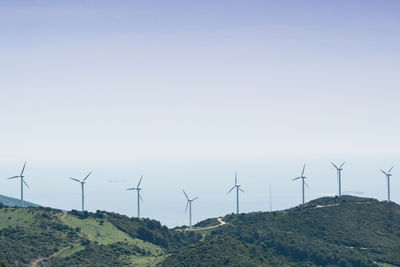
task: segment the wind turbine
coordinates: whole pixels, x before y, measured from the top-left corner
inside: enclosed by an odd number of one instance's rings
[[[305,165],[304,163],[303,169],[301,174],[302,175],[293,179],[292,180],[292,181],[300,179],[302,179],[302,203],[303,205],[305,203],[304,198],[305,200],[304,195],[304,186],[305,184],[308,188],[308,184],[305,181],[306,176],[305,178],[304,173],[305,169]]]
[[[23,184],[24,184],[29,188],[28,184],[25,182],[24,178],[25,176],[23,175],[26,164],[26,161],[24,164],[21,172],[20,175],[16,176],[14,176],[6,179],[11,179],[20,178],[21,184],[21,206],[22,208],[24,203],[23,198]]]
[[[92,172],[90,172],[82,181],[78,179],[74,178],[69,177],[71,178],[70,179],[78,182],[81,183],[82,197],[82,211],[84,211],[84,184],[87,182],[85,182],[87,178],[91,175]]]
[[[269,211],[272,212],[272,194],[271,183],[269,186]]]
[[[236,213],[239,214],[239,190],[244,193],[244,192],[245,191],[240,188],[241,187],[237,182],[237,173],[235,170],[235,184],[228,192],[228,194],[234,189],[236,188],[236,192],[237,204],[237,209]]]
[[[333,163],[331,161],[331,163],[337,170],[337,178],[339,190],[338,193],[339,197],[341,197],[341,172],[343,169],[343,165],[347,162],[343,162],[339,167]]]
[[[380,169],[383,174],[385,174],[386,178],[387,178],[388,196],[388,201],[390,201],[390,177],[393,175],[391,174],[390,173],[393,168],[392,166],[388,172],[386,172],[381,169]]]
[[[190,199],[184,190],[182,188],[182,190],[186,197],[187,201],[186,209],[185,210],[185,214],[186,214],[188,206],[189,206],[189,229],[192,230],[192,202],[200,197],[197,197]]]
[[[143,188],[140,188],[140,186],[143,176],[141,176],[141,177],[138,184],[136,188],[129,188],[125,190],[136,190],[137,192],[137,201],[138,209],[137,207],[138,215],[137,217],[140,218],[140,201],[144,201],[143,200],[140,194],[140,190]]]

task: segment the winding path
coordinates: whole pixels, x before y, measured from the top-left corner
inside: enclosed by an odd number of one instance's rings
[[[204,230],[216,228],[226,224],[226,222],[222,220],[222,217],[221,217],[217,218],[217,219],[219,223],[218,225],[203,227],[204,228],[200,228],[192,229],[195,231]]]
[[[51,255],[47,257],[43,257],[35,260],[36,261],[31,262],[29,266],[32,267],[37,267],[40,262],[48,260],[56,256],[63,251],[69,247],[68,245],[67,247],[65,247]]]

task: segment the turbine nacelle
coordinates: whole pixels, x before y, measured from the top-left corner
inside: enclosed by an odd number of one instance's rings
[[[304,205],[304,185],[308,188],[309,188],[308,184],[305,182],[306,176],[304,176],[305,169],[305,165],[304,163],[302,171],[300,176],[292,179],[292,181],[298,180],[301,179],[302,181],[302,202]]]
[[[332,162],[331,163],[338,171],[342,171],[344,169],[342,168],[346,162],[343,162],[339,167],[335,164]]]
[[[392,174],[390,173],[393,168],[392,166],[389,170],[389,171],[386,172],[381,169],[379,170],[388,177],[392,176]]]
[[[241,186],[242,185],[238,184],[237,173],[235,170],[235,183],[233,187],[228,191],[228,195],[233,189],[238,188],[236,189],[241,191],[242,192],[246,192],[240,188]]]
[[[80,180],[75,178],[70,177],[71,180],[78,182],[81,184],[81,189],[82,193],[81,191],[82,197],[82,211],[84,211],[84,184],[86,183],[86,179],[92,174],[92,170],[90,173],[86,175],[84,179]]]
[[[9,179],[13,179],[20,178],[21,180],[21,207],[23,207],[23,202],[24,204],[23,197],[23,185],[24,185],[30,189],[24,178],[25,177],[24,174],[23,176],[26,165],[27,161],[26,163],[26,160],[21,171],[20,175],[15,176],[7,178],[9,181]]]
[[[7,180],[12,179],[21,178],[22,183],[30,189],[30,188],[26,182],[24,178],[26,176],[22,175],[24,174],[24,170],[26,166],[26,162],[27,163],[26,161],[24,164],[21,172],[20,175],[14,176],[7,178]]]
[[[393,175],[390,173],[393,168],[393,166],[389,169],[390,170],[386,172],[381,169],[380,170],[385,176],[387,180],[387,184],[388,196],[387,200],[390,201],[390,177]]]
[[[190,199],[184,190],[182,189],[183,192],[188,202],[192,202],[197,199],[200,197],[197,197]]]
[[[143,189],[141,188],[129,188],[125,190],[135,190],[139,191]]]
[[[141,196],[141,193],[140,192],[142,188],[140,186],[141,182],[143,178],[143,177],[142,175],[137,185],[137,187],[133,188],[128,188],[125,190],[136,190],[137,192],[137,204],[138,206],[137,208],[138,216],[136,217],[140,218],[140,202],[143,202],[143,200]]]

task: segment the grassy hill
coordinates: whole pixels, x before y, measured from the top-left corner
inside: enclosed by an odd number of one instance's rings
[[[163,266],[212,266],[214,262],[219,263],[223,254],[226,262],[242,262],[236,265],[240,266],[244,262],[248,262],[247,266],[285,266],[400,266],[400,206],[392,202],[381,202],[371,199],[347,196],[340,198],[325,197],[288,210],[275,212],[259,212],[226,216],[222,219],[227,222],[224,226],[216,228],[205,239],[202,243],[187,247],[172,255],[163,262]],[[229,247],[229,253],[221,254],[217,252]],[[194,256],[199,254],[208,256],[201,260]]]
[[[130,218],[117,214],[98,211],[94,213],[72,211],[68,213],[48,208],[34,207],[25,208],[7,207],[0,205],[0,263],[12,266],[20,266],[24,265],[39,266],[45,265],[52,266],[154,266],[165,259],[169,253],[189,244],[200,240],[201,236],[193,233],[172,231],[155,220]]]
[[[221,219],[209,219],[197,224],[197,231],[179,231],[162,226],[158,221],[147,219],[137,219],[114,213],[99,211],[95,213],[72,211],[67,213],[54,209],[38,207],[21,208],[0,206],[0,262],[10,266],[30,265],[35,266],[400,266],[400,206],[392,202],[382,202],[372,199],[346,196],[340,198],[324,197],[287,210],[274,212],[258,212],[226,216]]]
[[[21,203],[19,199],[14,198],[5,196],[4,195],[0,195],[0,202],[7,206],[12,207],[16,206],[19,207]],[[41,206],[30,202],[24,201],[24,206],[27,207],[38,207]]]

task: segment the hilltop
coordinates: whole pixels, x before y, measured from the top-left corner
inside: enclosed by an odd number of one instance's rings
[[[374,199],[346,196],[340,197],[324,197],[287,210],[274,212],[258,212],[235,215],[227,215],[222,219],[227,223],[222,227],[218,227],[207,236],[204,241],[183,249],[167,258],[163,265],[168,266],[210,266],[216,262],[220,265],[225,264],[255,266],[400,266],[400,206],[392,202],[380,202]],[[205,259],[199,256],[205,254]]]
[[[348,196],[338,197],[324,197],[287,210],[272,212],[257,212],[236,215],[232,214],[219,218],[211,218],[197,224],[194,231],[185,231],[167,228],[155,220],[130,218],[119,214],[101,211],[94,213],[73,211],[66,213],[59,210],[39,207],[19,208],[1,207],[0,212],[0,262],[7,265],[58,266],[241,266],[400,266],[400,206],[392,202],[380,202],[374,199]]]

